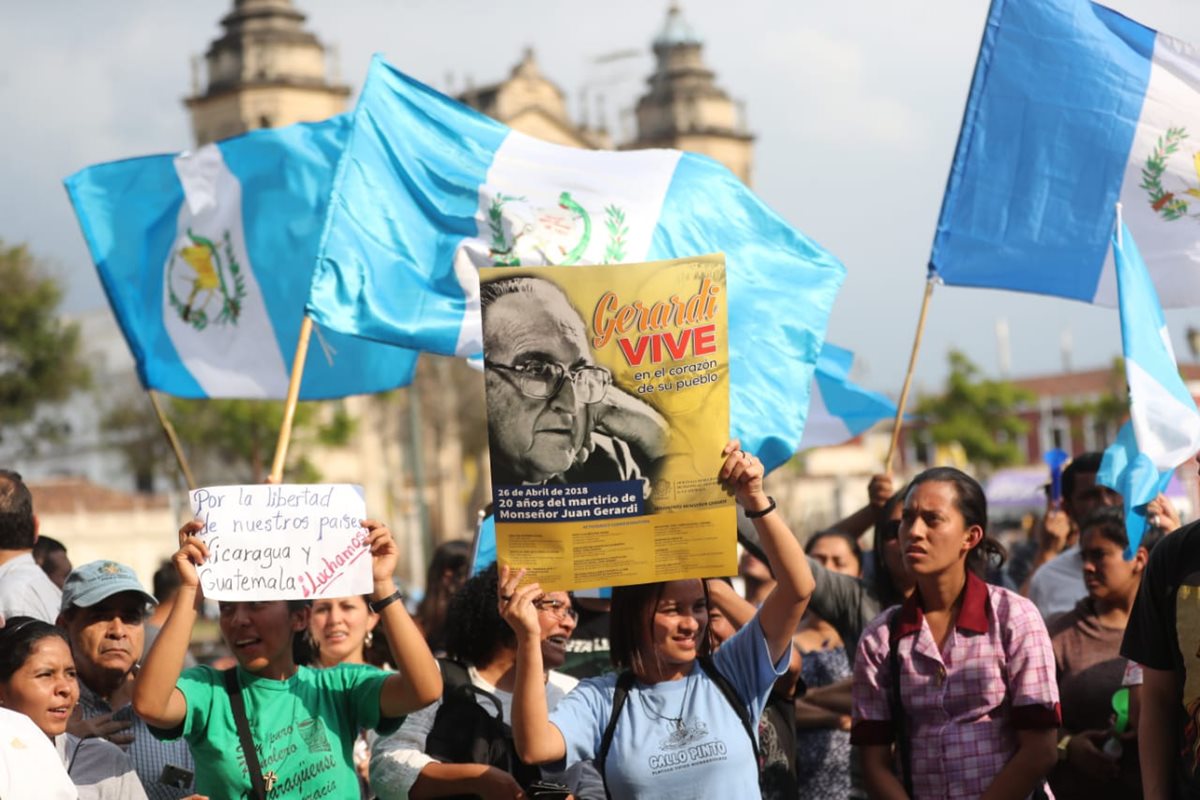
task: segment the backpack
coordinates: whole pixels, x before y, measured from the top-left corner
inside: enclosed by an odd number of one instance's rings
[[[719,672],[710,656],[699,656],[697,660],[701,668],[717,687],[737,716],[750,740],[758,773],[761,793],[762,785],[762,761],[757,738],[750,715],[738,696],[735,688],[725,676]],[[627,670],[618,675],[609,719],[605,728],[595,760],[595,765],[605,782],[605,792],[610,798],[605,770],[607,757],[614,737],[615,728],[629,691],[633,687],[635,675]]]
[[[522,763],[517,755],[511,728],[503,719],[502,706],[498,698],[473,684],[465,665],[451,659],[438,658],[444,684],[442,703],[438,709],[426,740],[425,753],[444,763],[477,763],[495,767],[511,775],[525,789],[542,778],[540,768]],[[490,708],[484,708],[481,701]]]

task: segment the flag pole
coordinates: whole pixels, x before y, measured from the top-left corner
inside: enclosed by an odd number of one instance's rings
[[[894,459],[902,427],[903,419],[928,312],[929,305],[937,278],[931,274],[927,280],[907,371],[898,403],[891,440],[884,465],[884,473],[891,474]]]
[[[195,490],[197,486],[189,465],[183,451],[176,432],[171,422],[166,416],[156,393],[153,389],[146,389],[147,393],[164,434],[173,452],[187,484],[189,490]]]
[[[308,347],[313,327],[312,319],[306,314],[303,319],[296,351],[294,357],[283,419],[272,466],[268,482],[276,484],[281,482],[303,375]]]

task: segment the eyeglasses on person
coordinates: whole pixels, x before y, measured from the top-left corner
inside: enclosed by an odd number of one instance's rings
[[[604,395],[605,390],[612,382],[611,372],[605,367],[594,365],[585,365],[568,369],[558,362],[530,361],[515,365],[504,364],[484,359],[485,367],[498,370],[508,375],[516,387],[522,394],[535,399],[550,399],[557,396],[569,375],[579,400],[587,404],[598,402]]]
[[[549,613],[559,620],[564,621],[567,619],[578,620],[578,612],[568,603],[560,600],[549,598],[543,598],[533,602],[533,604],[539,611],[543,611]]]

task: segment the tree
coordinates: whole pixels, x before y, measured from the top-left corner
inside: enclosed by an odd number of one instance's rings
[[[993,468],[1020,462],[1020,452],[1016,442],[1028,430],[1028,424],[1016,414],[1017,406],[1035,400],[1033,393],[1009,382],[981,378],[979,368],[962,352],[953,349],[948,356],[950,371],[942,394],[922,397],[916,407],[917,413],[925,420],[929,434],[937,445],[958,443],[974,465]]]
[[[23,245],[7,246],[0,240],[0,397],[0,442],[6,434],[19,429],[32,446],[40,439],[65,432],[66,424],[51,412],[43,412],[44,407],[67,399],[73,391],[89,384],[89,371],[80,351],[80,333],[77,325],[65,323],[56,313],[63,294],[58,282],[47,274],[43,264]]]
[[[282,421],[284,403],[280,400],[269,401],[165,398],[164,410],[175,429],[198,484],[259,483],[269,471]],[[113,395],[118,399],[107,406],[102,423],[112,442],[122,451],[126,463],[141,490],[151,488],[156,473],[182,487],[182,477],[149,401],[128,392]],[[339,401],[300,403],[297,407],[284,479],[291,483],[318,482],[321,478],[320,470],[303,453],[303,443],[313,441],[327,445],[346,444],[356,425]]]

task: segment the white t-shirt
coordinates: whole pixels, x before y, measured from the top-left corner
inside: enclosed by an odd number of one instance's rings
[[[381,800],[387,800],[407,798],[422,769],[437,760],[424,753],[427,737],[433,726],[437,712],[443,702],[440,698],[432,704],[407,716],[399,729],[391,735],[379,738],[373,747],[370,765],[370,786]],[[562,673],[551,671],[547,675],[546,696],[548,710],[553,710],[562,698],[578,684],[578,680]],[[500,701],[503,721],[511,722],[512,693],[498,689],[480,676],[474,666],[468,666],[468,674],[473,685],[495,696]],[[476,694],[476,701],[491,714],[495,707]]]
[[[0,613],[7,619],[16,616],[30,616],[53,625],[59,614],[61,603],[61,591],[35,562],[31,553],[25,553],[0,565]]]
[[[1072,610],[1079,601],[1088,595],[1083,578],[1083,562],[1078,543],[1066,549],[1035,572],[1030,582],[1029,598],[1037,607],[1044,619],[1048,620],[1062,613]]]
[[[37,798],[41,800],[76,800],[78,795],[51,740],[25,715],[0,707],[0,798]]]

